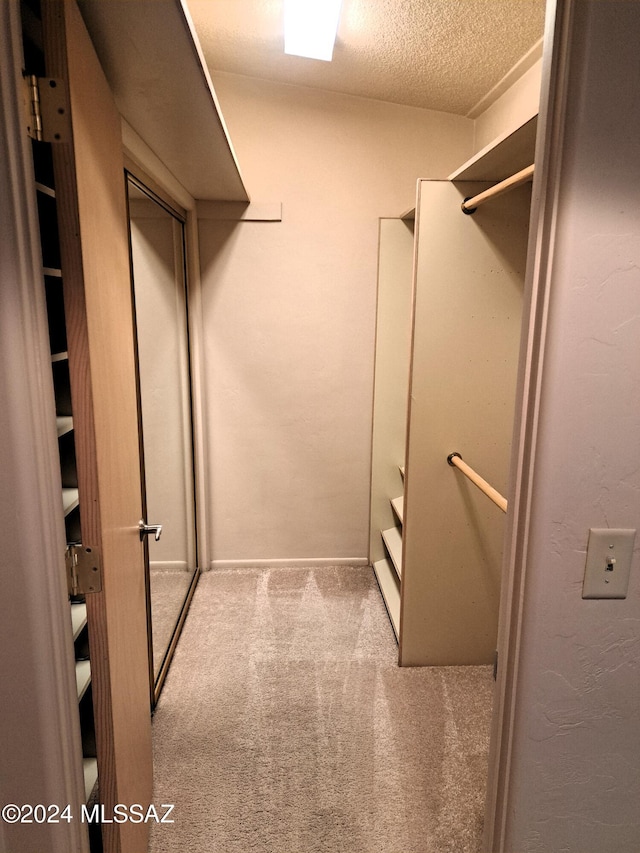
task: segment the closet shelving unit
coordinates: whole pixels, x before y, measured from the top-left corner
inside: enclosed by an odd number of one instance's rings
[[[52,371],[56,408],[56,419],[62,488],[61,505],[65,523],[67,544],[81,542],[80,503],[77,480],[73,423],[63,298],[63,282],[58,249],[50,235],[57,237],[54,180],[47,143],[33,142],[36,183],[36,192],[39,199],[43,197],[48,200],[46,204],[39,203],[40,233],[49,236],[42,242],[44,278],[47,302]],[[83,742],[83,764],[86,800],[89,799],[97,782],[97,760],[95,754],[91,685],[91,668],[87,632],[87,611],[85,601],[78,599],[70,599],[70,612],[76,661],[76,684]]]
[[[371,521],[370,556],[395,634],[399,637],[402,560],[402,524],[404,516],[403,493],[406,421],[406,403],[408,392],[411,327],[412,262],[414,238],[414,220],[381,219],[379,232],[378,301],[376,347],[376,377],[372,461]]]
[[[80,502],[78,488],[65,316],[63,286],[57,219],[55,183],[50,142],[32,141],[33,165],[42,257],[42,273],[46,299],[52,375],[56,410],[56,421],[62,490],[61,495],[61,509],[64,519],[67,545],[81,542]],[[70,597],[70,619],[74,645],[76,686],[82,740],[85,799],[89,800],[97,784],[98,773],[96,753],[86,604],[81,597]],[[44,77],[41,22],[37,14],[38,4],[23,2],[21,6],[25,65],[28,73]]]
[[[382,220],[380,234],[372,474],[370,558],[399,644],[400,665],[455,665],[492,663],[496,645],[504,516],[472,483],[447,464],[448,455],[457,450],[489,479],[497,492],[507,493],[519,346],[537,121],[536,117],[481,151],[446,180],[419,180],[415,208],[396,220]],[[478,212],[460,210],[470,198]]]

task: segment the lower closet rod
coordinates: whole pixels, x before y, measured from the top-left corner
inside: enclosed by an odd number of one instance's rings
[[[462,211],[467,214],[474,213],[477,207],[489,200],[496,197],[529,181],[532,180],[535,169],[535,165],[531,165],[500,182],[492,187],[472,197],[465,199],[461,205]]]
[[[499,507],[502,511],[506,513],[508,503],[506,498],[505,498],[476,472],[470,466],[465,463],[459,453],[453,452],[447,457],[447,461],[451,466],[456,467]]]

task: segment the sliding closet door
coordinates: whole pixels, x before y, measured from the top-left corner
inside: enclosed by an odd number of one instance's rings
[[[70,140],[53,145],[75,434],[83,545],[98,549],[102,560],[102,591],[86,595],[96,727],[100,800],[108,817],[116,803],[149,803],[152,798],[152,778],[144,562],[138,526],[142,513],[128,237],[120,118],[75,2],[48,0],[42,4],[47,74],[67,83],[72,125]],[[102,825],[105,851],[140,853],[147,848],[147,825],[128,823]]]

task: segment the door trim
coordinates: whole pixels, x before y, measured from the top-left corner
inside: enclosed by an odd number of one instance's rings
[[[170,208],[183,214],[185,222],[185,245],[187,306],[190,353],[194,471],[196,499],[197,562],[200,572],[209,568],[209,506],[207,424],[207,397],[205,372],[203,312],[202,307],[202,288],[199,259],[198,222],[195,199],[182,187],[129,125],[123,120],[122,125],[125,170],[165,201]]]
[[[567,67],[570,50],[570,29],[574,0],[547,0],[540,107],[537,134],[525,295],[516,410],[512,447],[511,476],[504,555],[498,641],[498,670],[493,712],[484,831],[482,850],[493,853],[503,853],[509,802],[513,738],[519,698],[518,686],[522,622],[526,601],[527,555],[531,508],[535,477],[536,452],[544,363],[550,282],[556,218],[557,191],[560,178],[561,163],[558,154],[561,150],[566,109]]]

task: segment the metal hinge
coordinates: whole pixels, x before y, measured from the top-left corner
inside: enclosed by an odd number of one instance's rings
[[[67,102],[66,89],[62,81],[52,78],[39,78],[34,75],[25,75],[24,80],[24,97],[25,117],[27,134],[34,140],[48,142],[66,142],[70,140],[70,132],[69,111]]]
[[[99,592],[102,590],[102,575],[101,560],[99,549],[95,547],[84,546],[80,544],[72,544],[67,547],[65,554],[69,595],[76,596]]]

